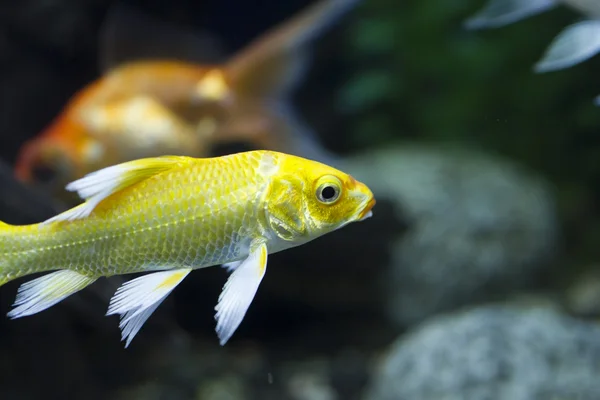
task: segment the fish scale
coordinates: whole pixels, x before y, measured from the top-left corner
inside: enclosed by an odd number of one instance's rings
[[[150,266],[170,267],[181,266],[205,267],[225,262],[240,255],[240,238],[259,228],[258,202],[265,187],[265,179],[256,173],[242,174],[238,170],[256,171],[260,161],[257,156],[243,155],[234,159],[200,163],[190,168],[173,170],[142,182],[131,188],[124,203],[113,205],[110,198],[86,220],[76,220],[40,228],[37,224],[20,228],[21,234],[9,242],[2,242],[2,258],[14,260],[21,265],[21,258],[26,257],[25,270],[29,273],[72,267],[84,275],[101,276],[145,271]],[[180,183],[179,187],[172,188],[172,180]],[[67,247],[72,249],[67,252],[63,251]],[[33,247],[35,256],[30,256]],[[49,237],[47,230],[53,230]]]

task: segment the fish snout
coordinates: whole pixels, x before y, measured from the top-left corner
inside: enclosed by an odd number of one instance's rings
[[[32,141],[24,145],[19,155],[14,168],[15,175],[19,180],[30,183],[38,183],[45,184],[54,181],[64,170],[69,168],[71,161],[69,154],[58,146],[47,141]]]
[[[376,203],[376,200],[371,190],[363,183],[355,180],[355,187],[354,192],[357,193],[357,197],[362,199],[358,208],[358,213],[356,218],[359,222],[372,216],[372,210]]]

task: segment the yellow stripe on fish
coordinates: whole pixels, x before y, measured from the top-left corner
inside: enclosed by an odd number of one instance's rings
[[[56,271],[21,285],[9,317],[18,318],[42,311],[91,284],[100,277],[143,272],[150,273],[124,283],[111,299],[107,315],[121,315],[120,327],[126,348],[145,322],[172,290],[194,269],[222,265],[231,272],[216,305],[217,334],[222,346],[228,341],[244,318],[265,273],[268,255],[300,245],[348,224],[370,217],[376,200],[367,186],[345,173],[321,163],[291,155],[270,151],[253,151],[212,158],[168,156],[135,160],[101,169],[67,185],[67,190],[77,192],[86,202],[39,224],[16,226],[0,223],[0,284],[36,272]]]

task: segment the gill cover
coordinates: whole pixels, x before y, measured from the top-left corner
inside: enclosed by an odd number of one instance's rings
[[[271,182],[267,196],[268,200],[266,210],[267,219],[269,226],[277,235],[280,238],[287,241],[293,241],[307,235],[307,230],[305,218],[305,209],[302,196],[303,186],[300,181],[291,177],[275,179]]]

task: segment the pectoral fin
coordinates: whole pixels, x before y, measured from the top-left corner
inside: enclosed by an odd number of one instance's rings
[[[217,321],[216,331],[221,345],[224,345],[230,338],[239,326],[256,294],[258,288],[266,271],[267,260],[268,256],[266,243],[262,242],[251,247],[251,251],[249,255],[233,272],[224,286],[215,309],[217,311],[215,318]]]
[[[241,261],[235,261],[223,264],[222,263],[222,267],[226,269],[228,272],[232,272],[243,263],[243,260],[239,260]]]
[[[121,316],[120,328],[122,329],[122,340],[126,340],[126,349],[139,331],[148,318],[172,291],[191,271],[191,269],[178,269],[152,273],[132,280],[125,283],[118,289],[111,300],[107,315],[120,314]]]
[[[99,203],[111,195],[125,188],[138,183],[150,177],[180,165],[184,165],[188,159],[187,157],[172,156],[161,156],[163,157],[145,158],[127,162],[108,167],[91,173],[65,186],[67,190],[77,192],[79,196],[85,200],[85,203],[60,214],[41,223],[46,224],[56,221],[61,221],[78,219],[87,217]]]
[[[14,304],[15,308],[8,313],[8,317],[14,319],[34,314],[42,311],[54,305],[63,300],[67,297],[83,289],[87,286],[94,282],[96,278],[83,275],[71,270],[61,270],[43,276],[23,284],[19,287],[16,299]]]

